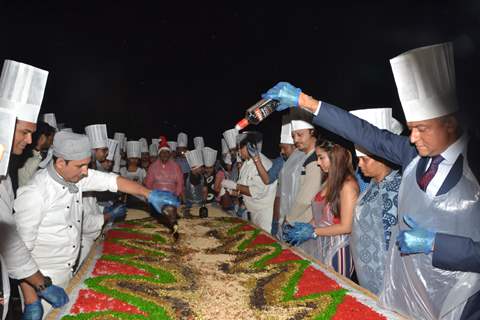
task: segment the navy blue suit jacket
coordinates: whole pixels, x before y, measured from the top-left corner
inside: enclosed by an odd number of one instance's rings
[[[386,130],[382,130],[338,107],[322,102],[318,115],[314,117],[313,123],[334,133],[356,144],[360,145],[371,153],[401,166],[403,170],[418,154],[415,146],[411,144],[408,137],[394,134]],[[470,239],[439,234],[435,242],[434,265],[447,270],[456,270],[476,272],[480,272],[480,247]],[[450,171],[437,194],[441,195],[449,191],[461,179],[463,172],[463,156],[460,155]],[[471,297],[462,315],[462,319],[475,319],[477,315],[480,319],[480,292]],[[429,158],[420,158],[416,172],[418,178],[424,172]]]

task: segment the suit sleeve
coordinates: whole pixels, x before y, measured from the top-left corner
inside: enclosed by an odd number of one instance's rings
[[[348,140],[363,147],[370,152],[393,163],[400,165],[405,168],[412,159],[417,156],[416,148],[410,144],[408,137],[397,135],[386,130],[382,130],[340,108],[322,101],[318,113],[312,121],[317,125],[334,133],[339,135]]]
[[[437,233],[435,239],[435,248],[433,255],[432,263],[434,267],[446,270],[456,271],[473,272],[480,273],[480,242],[475,242],[469,238],[459,236]]]

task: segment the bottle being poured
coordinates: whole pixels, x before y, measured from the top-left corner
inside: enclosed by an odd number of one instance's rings
[[[245,118],[241,120],[236,124],[235,129],[240,130],[244,129],[246,127],[251,124],[256,125],[261,122],[274,112],[279,104],[279,100],[269,99],[262,99],[246,110]]]

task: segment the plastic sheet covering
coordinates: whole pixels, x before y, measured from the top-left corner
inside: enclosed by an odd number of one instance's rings
[[[284,164],[279,176],[280,198],[281,196],[280,207],[280,222],[283,222],[286,216],[291,210],[293,204],[298,193],[300,185],[300,177],[303,164],[306,158],[306,154],[296,149],[290,156]]]
[[[387,259],[383,292],[380,294],[381,303],[386,307],[416,319],[459,319],[467,299],[475,293],[480,290],[480,274],[474,273],[442,270],[432,266],[432,253],[427,255],[422,253],[401,256],[397,245],[391,245]],[[399,192],[399,221],[398,228],[393,228],[392,239],[396,238],[399,230],[409,229],[403,221],[403,216],[409,215],[422,227],[444,233],[472,238],[475,242],[480,240],[480,205],[478,200],[480,196],[480,187],[464,158],[463,160],[463,175],[459,182],[447,193],[430,199],[418,186],[416,179],[416,169],[419,157],[416,157],[405,170]]]

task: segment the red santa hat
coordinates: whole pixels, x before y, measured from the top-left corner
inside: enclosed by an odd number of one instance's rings
[[[159,145],[158,152],[161,152],[163,150],[171,151],[171,150],[166,137],[164,136],[160,136],[159,139]]]

